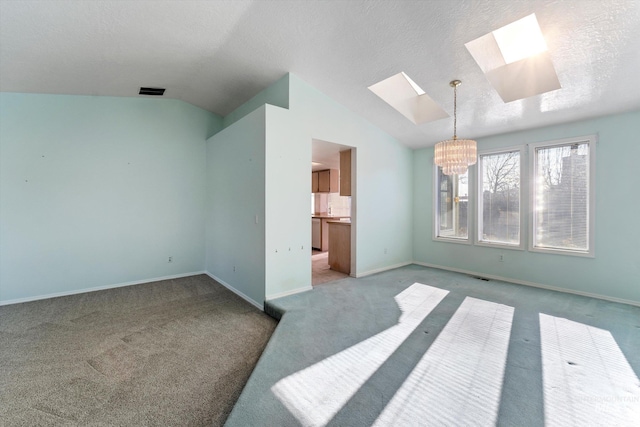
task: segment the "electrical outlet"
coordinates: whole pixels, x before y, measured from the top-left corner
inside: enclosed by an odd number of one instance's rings
[[[386,256],[387,252],[387,248],[384,248],[384,253]]]
[[[173,257],[171,256],[169,257],[168,258],[168,263],[172,263],[173,261]]]
[[[504,254],[499,254],[499,256],[498,261],[500,262],[504,262]]]
[[[233,272],[237,271],[236,270],[236,266],[233,266]]]

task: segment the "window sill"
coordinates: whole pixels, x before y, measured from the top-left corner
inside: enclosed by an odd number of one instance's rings
[[[477,246],[494,248],[499,249],[503,249],[521,251],[525,251],[525,248],[523,244],[519,244],[519,245],[494,242],[482,241],[478,241],[474,244]]]
[[[433,241],[449,243],[453,243],[467,245],[472,245],[472,243],[469,238],[464,239],[460,238],[454,238],[438,236],[433,236]]]
[[[575,251],[564,249],[545,248],[537,247],[530,247],[529,250],[531,252],[542,253],[556,255],[563,255],[579,257],[588,258],[595,258],[595,254],[593,250],[588,252],[584,251]]]

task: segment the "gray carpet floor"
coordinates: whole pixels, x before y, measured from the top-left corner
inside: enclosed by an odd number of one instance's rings
[[[198,426],[223,424],[275,328],[275,321],[207,276],[201,275],[0,307],[0,426]]]
[[[529,426],[640,425],[640,307],[491,280],[485,281],[461,274],[413,265],[359,279],[349,278],[324,285],[314,286],[314,290],[267,302],[265,310],[281,320],[225,425],[229,427],[264,426],[411,426],[474,425]]]

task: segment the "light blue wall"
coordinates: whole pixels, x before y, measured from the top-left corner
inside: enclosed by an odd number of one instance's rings
[[[478,150],[504,147],[598,133],[596,149],[596,170],[595,259],[472,246],[432,241],[432,229],[433,149],[416,150],[414,154],[414,257],[416,261],[570,290],[632,301],[640,302],[640,228],[637,223],[640,206],[638,168],[637,163],[640,157],[640,111],[601,118],[478,139]],[[498,253],[505,253],[505,262],[498,262]]]
[[[293,75],[287,75],[260,93],[224,119],[228,128],[209,139],[208,164],[209,207],[207,224],[207,271],[258,303],[275,296],[311,288],[309,191],[310,182],[311,140],[316,138],[357,148],[356,193],[359,214],[353,226],[357,232],[356,255],[356,274],[361,275],[412,262],[412,152],[397,141]],[[259,149],[264,154],[262,172],[245,162],[248,155],[256,160]],[[261,208],[264,215],[257,226],[251,222]],[[244,264],[246,270],[240,273],[238,264]]]
[[[355,147],[357,159],[356,181],[357,205],[357,274],[361,275],[391,266],[412,261],[412,237],[413,205],[412,182],[413,175],[412,150],[402,145],[398,141],[295,76],[291,75],[291,109],[295,115],[294,122],[303,128],[307,138],[307,146],[310,151],[310,139],[314,138]],[[307,180],[310,188],[310,175]]]
[[[229,115],[224,131],[222,118],[180,101],[170,100],[1,93],[0,98],[0,303],[185,274],[206,270],[259,304],[267,297],[309,288],[311,280],[309,252],[310,240],[309,203],[311,140],[315,138],[356,148],[356,275],[363,275],[412,261],[626,300],[640,302],[640,230],[634,223],[634,214],[640,211],[633,165],[640,156],[640,145],[632,136],[640,133],[640,111],[625,114],[479,139],[480,150],[597,133],[599,137],[596,156],[596,259],[591,259],[434,242],[431,237],[433,170],[431,149],[413,151],[296,77],[289,74]],[[497,262],[498,252],[505,253],[505,262]],[[282,105],[258,105],[266,101]]]
[[[288,74],[224,119],[178,101],[123,98],[2,94],[2,301],[71,292],[206,270],[258,304],[268,296],[311,287],[309,204],[311,140],[317,138],[357,147],[357,180],[358,204],[356,272],[360,275],[411,261],[411,150],[295,77]],[[294,111],[283,109],[293,101]],[[205,145],[205,137],[215,133]]]
[[[0,302],[23,299],[203,271],[205,242],[204,235],[206,167],[206,137],[221,127],[221,118],[181,101],[150,99],[2,93],[0,97]]]
[[[357,165],[356,176],[356,191],[357,217],[353,225],[356,230],[356,274],[361,275],[412,262],[412,176],[412,151],[390,136],[309,85],[294,75],[289,75],[289,111],[270,107],[267,111],[266,200],[267,223],[266,238],[267,264],[267,298],[311,286],[309,250],[311,234],[309,205],[311,141],[315,138],[356,148]]]
[[[266,200],[266,279],[265,286],[267,298],[297,290],[311,288],[311,218],[309,210],[311,163],[311,140],[299,127],[291,111],[267,105]]]
[[[207,143],[207,202],[206,225],[206,269],[210,274],[250,299],[257,305],[262,306],[265,294],[265,106],[263,105],[249,114],[210,138]]]
[[[286,75],[244,103],[226,116],[223,118],[223,126],[227,127],[239,120],[256,109],[261,107],[266,104],[287,108],[289,107],[289,74]]]

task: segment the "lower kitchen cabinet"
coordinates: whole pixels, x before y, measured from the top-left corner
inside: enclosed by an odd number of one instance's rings
[[[342,221],[328,221],[329,231],[329,250],[328,259],[329,265],[332,270],[338,271],[346,274],[350,274],[351,256],[351,226],[350,222]]]
[[[322,218],[312,218],[312,247],[321,251],[326,252],[329,246],[329,234],[328,223],[329,219]]]
[[[321,249],[322,245],[321,228],[321,219],[319,218],[312,218],[312,248],[319,249]]]

